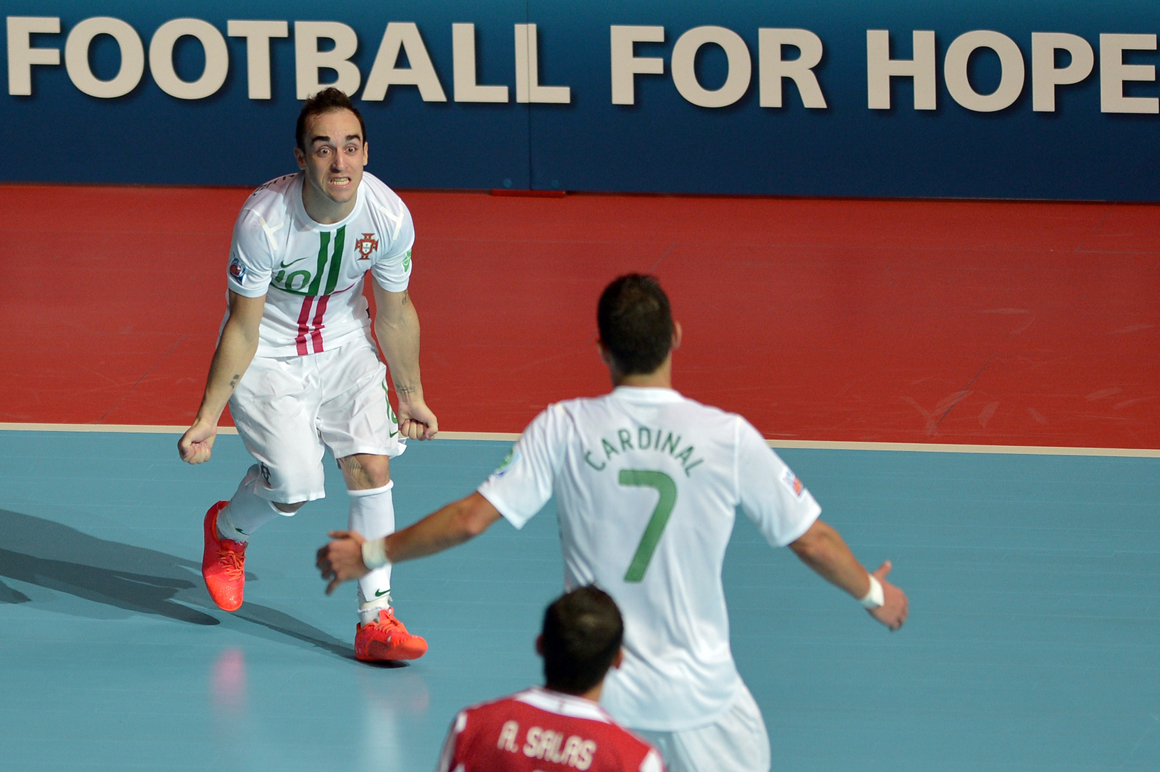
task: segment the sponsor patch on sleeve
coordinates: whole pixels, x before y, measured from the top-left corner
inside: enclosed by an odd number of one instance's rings
[[[806,492],[805,486],[795,474],[787,467],[780,478],[782,483],[799,501],[802,500]]]
[[[235,256],[231,261],[229,268],[229,274],[234,280],[240,284],[244,283],[244,281],[246,274],[246,267],[241,263],[240,258]]]
[[[498,468],[493,473],[493,477],[502,477],[520,458],[520,454],[517,449],[513,446]]]

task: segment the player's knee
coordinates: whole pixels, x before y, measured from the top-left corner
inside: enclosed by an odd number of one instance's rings
[[[325,493],[325,481],[324,470],[321,464],[298,464],[284,463],[272,468],[263,497],[273,502],[275,507],[284,514],[292,514],[309,501],[323,497]]]
[[[385,456],[366,454],[355,454],[340,459],[339,464],[343,472],[348,488],[368,490],[380,488],[385,486],[390,482],[389,458]]]

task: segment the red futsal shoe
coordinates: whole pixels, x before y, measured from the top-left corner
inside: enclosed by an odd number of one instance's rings
[[[417,659],[427,652],[428,644],[422,637],[409,634],[403,624],[394,617],[393,608],[387,607],[379,612],[379,620],[368,624],[359,624],[356,629],[355,644],[356,658],[362,661],[393,661]]]
[[[222,609],[231,612],[237,610],[242,604],[245,579],[244,564],[246,543],[222,538],[218,536],[217,525],[218,514],[229,502],[220,500],[207,511],[204,521],[204,546],[202,566],[202,574],[211,599]]]

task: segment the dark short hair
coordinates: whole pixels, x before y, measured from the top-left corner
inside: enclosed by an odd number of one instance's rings
[[[612,598],[605,592],[593,586],[585,586],[567,593],[548,606],[544,616],[541,645],[546,687],[552,690],[570,694],[583,694],[602,682],[622,643],[624,627],[620,612]]]
[[[351,111],[359,121],[363,142],[366,143],[366,133],[365,122],[360,112],[345,93],[334,87],[328,87],[307,99],[300,112],[296,127],[296,139],[297,147],[305,153],[307,149],[305,136],[307,119],[311,116],[318,115],[335,110],[345,109]]]
[[[602,343],[611,356],[616,369],[623,375],[648,374],[656,371],[670,352],[674,330],[669,300],[654,276],[628,273],[616,279],[606,287],[599,300],[597,312],[598,329]]]

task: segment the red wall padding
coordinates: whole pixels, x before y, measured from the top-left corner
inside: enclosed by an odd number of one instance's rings
[[[676,386],[691,397],[743,413],[769,438],[793,439],[1160,448],[1160,206],[1144,205],[619,196],[585,195],[554,199],[494,197],[483,193],[404,192],[419,231],[411,290],[422,321],[422,367],[427,397],[445,430],[515,432],[550,401],[604,392],[609,383],[594,350],[596,297],[610,278],[627,271],[656,272],[668,290],[686,335],[675,362]],[[225,270],[232,222],[248,191],[228,189],[0,185],[0,254],[4,267],[0,346],[6,377],[0,380],[0,422],[185,424],[196,411],[225,302]]]

